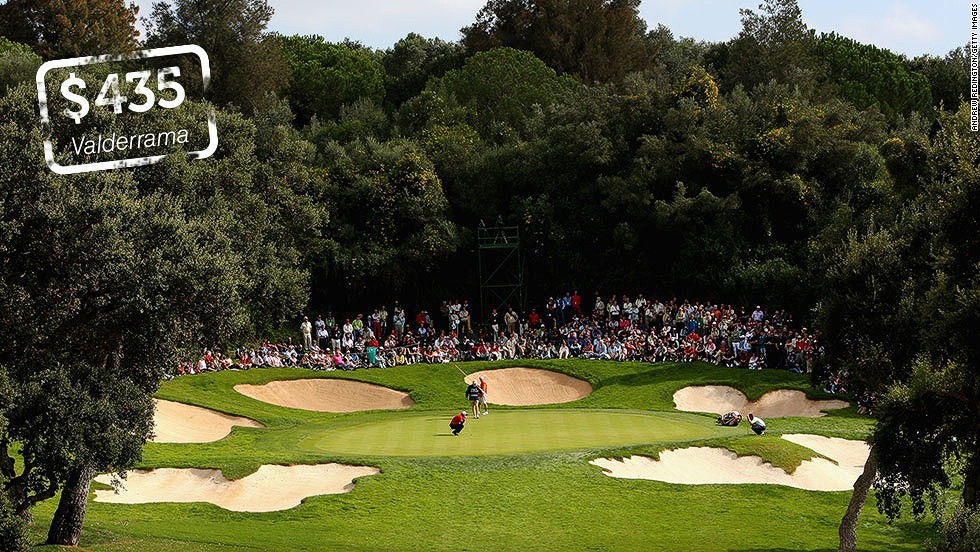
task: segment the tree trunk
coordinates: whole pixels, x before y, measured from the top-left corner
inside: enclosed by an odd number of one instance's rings
[[[967,466],[964,475],[964,485],[961,500],[964,505],[971,508],[975,508],[980,502],[980,455],[975,453],[969,457]]]
[[[50,527],[46,544],[53,544],[71,546],[77,546],[80,536],[86,512],[89,492],[92,480],[96,474],[93,466],[87,461],[73,467],[72,471],[67,480]]]
[[[869,454],[862,473],[854,483],[854,489],[846,512],[839,527],[839,552],[855,552],[857,543],[856,532],[859,514],[866,501],[869,491],[877,472],[877,464],[873,448]]]

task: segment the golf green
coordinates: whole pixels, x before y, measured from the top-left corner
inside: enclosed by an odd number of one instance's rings
[[[684,441],[714,437],[719,432],[709,418],[678,413],[658,413],[634,411],[533,409],[529,410],[498,410],[477,419],[470,416],[461,435],[453,436],[448,426],[449,417],[426,414],[411,414],[320,432],[303,440],[298,447],[321,452],[366,455],[399,456],[474,456],[623,446],[672,441]]]

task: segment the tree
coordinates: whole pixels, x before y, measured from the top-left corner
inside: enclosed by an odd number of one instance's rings
[[[713,108],[718,106],[718,88],[712,75],[699,65],[694,65],[689,68],[687,77],[674,93],[678,97],[684,97],[689,98],[704,108]]]
[[[0,95],[4,94],[10,89],[22,82],[34,81],[37,69],[43,63],[39,56],[32,52],[28,46],[10,41],[0,35]]]
[[[764,0],[758,7],[760,14],[745,8],[739,10],[742,20],[743,27],[740,36],[750,39],[763,48],[776,49],[793,45],[805,38],[808,29],[802,19],[802,12],[795,0]]]
[[[574,75],[584,83],[619,81],[630,72],[644,67],[647,42],[643,40],[646,27],[638,12],[639,0],[490,0],[480,11],[474,24],[462,29],[464,44],[471,53],[499,47],[508,47],[530,51],[558,72]]]
[[[0,491],[0,552],[22,552],[28,550],[29,544],[25,532],[25,520],[23,516],[17,515],[6,493]],[[6,369],[0,365],[0,435],[7,434],[8,421],[4,414],[9,409],[14,398],[13,385],[8,381]],[[6,478],[2,473],[7,470],[0,469],[0,489],[6,488]]]
[[[394,125],[389,116],[382,107],[367,98],[362,98],[341,107],[339,116],[334,120],[328,120],[322,121],[318,119],[310,126],[308,134],[314,138],[317,143],[322,143],[329,138],[342,143],[346,143],[371,138],[381,141],[390,139],[394,131]]]
[[[943,58],[925,55],[904,62],[907,68],[925,77],[928,81],[934,106],[943,105],[945,110],[956,110],[962,100],[966,98],[969,87],[970,63],[969,47],[960,47],[951,51]]]
[[[647,33],[645,40],[651,53],[649,65],[643,69],[648,78],[662,79],[666,82],[673,82],[678,75],[684,74],[692,67],[705,65],[704,57],[710,45],[703,42],[698,42],[691,38],[675,39],[669,28],[661,24]]]
[[[385,68],[385,98],[387,103],[395,109],[422,91],[429,79],[433,77],[440,77],[448,71],[460,67],[465,60],[464,51],[460,44],[446,42],[439,39],[427,39],[415,33],[410,33],[385,52],[382,60]]]
[[[488,140],[504,140],[521,130],[525,119],[536,106],[541,107],[555,102],[559,94],[575,87],[574,82],[567,77],[561,77],[530,53],[509,48],[499,48],[476,54],[468,59],[463,67],[449,72],[440,78],[431,80],[426,89],[439,96],[444,103],[457,102],[464,110],[459,116]]]
[[[837,95],[849,101],[859,109],[876,108],[893,120],[898,114],[907,115],[915,111],[927,113],[933,104],[928,80],[922,75],[906,68],[905,59],[885,49],[863,44],[835,33],[821,35],[809,44],[812,52],[825,66],[827,78],[837,89]]]
[[[266,27],[274,11],[266,0],[164,0],[154,3],[149,19],[143,20],[147,27],[146,45],[153,47],[193,44],[201,46],[210,57],[211,79],[207,98],[222,106],[232,104],[247,113],[252,113],[264,100],[266,92],[277,92],[283,88],[288,80],[288,70],[281,58],[277,43],[266,36]],[[188,69],[182,73],[191,76],[201,71]]]
[[[937,542],[929,542],[927,548],[928,552],[971,552],[975,551],[980,540],[980,510],[968,508],[959,503],[949,515],[943,518],[939,525],[939,531],[941,539]]]
[[[831,265],[821,306],[821,326],[824,330],[828,359],[847,369],[855,391],[865,388],[881,392],[877,422],[870,440],[873,449],[865,472],[878,470],[874,485],[879,509],[892,518],[899,517],[902,498],[909,497],[914,515],[921,515],[928,504],[938,510],[940,493],[953,485],[952,472],[962,476],[961,504],[968,512],[975,510],[980,500],[980,456],[975,452],[980,435],[976,422],[980,400],[979,349],[972,328],[976,327],[980,300],[980,230],[975,213],[980,204],[977,139],[969,130],[968,106],[964,103],[956,114],[940,114],[941,127],[930,148],[930,180],[918,196],[886,216],[877,216],[876,225],[858,238],[855,232]],[[856,517],[871,480],[863,476],[841,525],[840,550],[855,550]]]
[[[61,490],[61,498],[48,534],[48,543],[75,545],[80,535],[92,477],[97,471],[123,471],[139,460],[143,444],[152,431],[152,397],[165,371],[195,350],[248,334],[253,328],[268,328],[306,303],[306,279],[296,247],[304,235],[317,235],[318,210],[311,204],[311,175],[295,163],[308,162],[313,150],[294,133],[289,118],[269,108],[255,125],[237,115],[218,112],[217,123],[222,133],[221,150],[211,159],[192,162],[180,155],[141,169],[57,176],[43,166],[34,87],[20,86],[0,101],[12,124],[3,127],[0,145],[9,162],[0,184],[4,200],[0,217],[0,290],[7,298],[0,309],[0,322],[9,328],[0,341],[0,380],[11,382],[11,401],[0,403],[7,424],[0,436],[0,474],[6,480],[4,490],[19,514]],[[162,128],[197,128],[209,108],[190,102],[178,112],[148,114]],[[95,110],[85,119],[105,132],[133,133],[124,121],[103,110]],[[21,462],[16,462],[11,444],[17,442]],[[67,148],[67,137],[55,136],[55,143]]]
[[[909,242],[888,229],[868,228],[859,240],[858,230],[852,230],[843,246],[838,246],[837,258],[831,262],[824,285],[825,289],[820,305],[819,326],[824,333],[828,363],[847,368],[849,377],[848,387],[858,392],[866,390],[881,394],[884,390],[882,383],[902,377],[914,352],[915,334],[915,288],[904,260],[909,253]],[[841,552],[855,550],[857,518],[878,471],[878,459],[883,456],[874,443],[863,473],[855,483],[852,498],[839,528]],[[903,335],[903,340],[893,339],[897,335]]]
[[[921,193],[923,186],[932,181],[929,154],[931,147],[929,135],[929,119],[923,116],[914,115],[908,118],[904,127],[894,128],[889,138],[883,142],[879,148],[893,180],[896,193],[905,199],[913,199]]]
[[[135,49],[139,33],[135,26],[139,7],[134,3],[127,4],[125,0],[9,0],[0,7],[0,35],[31,46],[38,55],[45,59],[123,53]]]
[[[716,46],[708,61],[718,69],[723,90],[730,90],[739,84],[749,89],[772,80],[782,83],[800,87],[808,92],[813,89],[821,71],[809,52],[808,43],[813,39],[802,19],[802,13],[796,0],[764,0],[757,12],[747,9],[740,9],[742,29],[738,37],[727,43]]]
[[[23,552],[29,550],[29,542],[26,536],[25,527],[25,522],[23,517],[16,515],[13,510],[5,493],[0,492],[0,552]],[[0,485],[4,481],[0,479]]]
[[[972,510],[980,506],[980,457],[974,444],[980,440],[980,430],[976,422],[980,397],[980,350],[970,325],[980,323],[976,309],[980,307],[980,228],[976,213],[980,205],[980,172],[977,153],[980,140],[969,129],[968,104],[962,104],[959,112],[940,115],[941,129],[934,139],[931,157],[934,179],[923,193],[922,236],[930,255],[929,285],[922,297],[920,356],[913,365],[912,376],[891,386],[875,431],[875,440],[881,451],[879,505],[891,516],[898,516],[898,498],[909,495],[915,512],[922,512],[924,497],[932,496],[934,488],[949,488],[948,466],[963,477],[961,500],[965,507]],[[899,450],[904,438],[915,442],[917,446]]]
[[[436,262],[454,252],[458,245],[457,229],[447,216],[447,204],[439,179],[421,148],[409,141],[398,139],[382,143],[370,138],[343,145],[331,140],[321,145],[320,162],[330,178],[323,189],[322,201],[332,206],[332,217],[326,233],[328,237],[315,265],[320,277],[330,283],[330,290],[340,287],[350,293],[360,293],[369,285],[384,289],[399,290],[411,281],[430,271]]]
[[[383,102],[385,93],[385,70],[379,55],[366,49],[353,49],[343,44],[326,43],[321,36],[276,37],[283,58],[291,71],[287,96],[300,124],[308,123],[314,115],[321,120],[332,120],[337,118],[343,106],[364,99],[379,105]]]
[[[688,293],[709,293],[714,296],[728,292],[731,288],[732,267],[737,262],[737,253],[745,248],[739,231],[734,230],[740,225],[740,200],[735,194],[721,199],[705,189],[692,196],[688,196],[685,187],[679,182],[675,196],[671,202],[659,201],[655,205],[657,225],[668,244],[657,257],[670,267],[672,281],[687,284],[681,291]],[[702,269],[708,266],[713,267],[709,272]]]

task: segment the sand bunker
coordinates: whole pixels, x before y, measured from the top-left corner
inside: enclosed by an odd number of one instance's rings
[[[837,463],[816,457],[803,461],[793,474],[789,474],[756,456],[739,456],[725,448],[697,447],[662,451],[659,460],[644,456],[632,456],[621,460],[601,458],[589,462],[603,469],[605,474],[613,477],[631,479],[644,479],[683,484],[774,484],[815,491],[850,491],[861,472],[870,450],[865,442],[808,435],[796,434],[783,437],[831,458]]]
[[[158,502],[208,502],[228,510],[243,512],[265,512],[289,509],[300,504],[303,499],[311,496],[349,492],[353,489],[353,479],[380,473],[377,468],[362,466],[350,466],[332,463],[319,465],[263,465],[253,474],[239,480],[231,481],[225,479],[219,470],[162,468],[153,470],[137,470],[129,472],[118,493],[113,490],[96,490],[95,502],[130,504]],[[111,484],[113,476],[107,474],[96,477],[100,483]]]
[[[285,407],[324,412],[350,412],[372,410],[408,409],[415,404],[407,393],[381,386],[357,381],[341,379],[303,379],[287,381],[275,381],[262,385],[239,384],[234,387],[236,391],[257,400]]]
[[[740,391],[728,386],[707,385],[687,387],[679,390],[672,397],[678,410],[694,412],[708,412],[720,414],[733,410],[746,414],[751,412],[763,418],[796,417],[820,417],[825,415],[821,410],[826,410],[846,408],[850,406],[848,402],[839,400],[809,400],[801,390],[775,390],[768,392],[753,403]]]
[[[840,467],[858,474],[862,473],[864,466],[869,454],[869,446],[863,441],[834,438],[809,434],[785,434],[781,438],[810,449],[837,462]]]
[[[229,435],[233,426],[264,428],[262,424],[248,418],[230,415],[204,408],[171,401],[154,399],[155,410],[154,421],[155,436],[151,442],[166,443],[200,443],[217,441]]]
[[[517,406],[551,404],[571,402],[587,396],[592,392],[592,387],[588,382],[563,374],[546,370],[516,367],[476,372],[465,377],[467,384],[482,376],[488,384],[488,402],[492,404]]]

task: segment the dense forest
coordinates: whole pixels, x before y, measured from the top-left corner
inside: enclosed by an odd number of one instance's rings
[[[897,498],[910,493],[917,513],[934,486],[950,486],[942,462],[955,456],[964,465],[966,506],[980,504],[980,459],[963,452],[980,440],[976,397],[980,396],[974,329],[978,310],[977,136],[968,131],[969,49],[913,59],[833,33],[808,30],[795,0],[765,0],[756,10],[741,10],[742,32],[725,43],[675,37],[664,25],[651,29],[638,15],[639,0],[489,0],[455,43],[410,34],[386,50],[372,50],[352,39],[333,44],[318,36],[282,36],[267,29],[273,12],[266,0],[166,1],[142,15],[120,0],[8,0],[0,13],[0,97],[6,117],[0,133],[5,159],[25,158],[6,167],[1,226],[5,296],[23,298],[52,289],[49,281],[28,282],[10,259],[46,240],[80,248],[72,236],[29,235],[14,223],[47,186],[58,186],[31,148],[36,138],[34,72],[43,60],[177,44],[199,44],[209,53],[213,76],[207,100],[218,107],[221,148],[212,162],[181,162],[84,180],[95,195],[103,178],[133,195],[99,200],[163,218],[140,231],[160,232],[172,210],[195,224],[163,231],[180,251],[159,250],[174,266],[148,267],[130,259],[150,279],[199,272],[186,286],[218,285],[208,317],[190,317],[174,305],[132,305],[132,313],[79,340],[110,340],[143,309],[157,309],[170,325],[186,324],[187,343],[261,333],[311,306],[343,310],[393,301],[430,306],[447,297],[478,295],[476,232],[481,223],[519,226],[531,299],[571,289],[625,292],[783,307],[825,331],[828,363],[851,369],[851,377],[882,389],[896,381],[874,444],[893,453],[882,469],[881,506],[897,516]],[[38,453],[49,467],[11,495],[20,513],[76,474],[64,458]],[[46,211],[34,223],[83,223],[101,211],[86,198],[70,196],[76,211]],[[31,306],[26,299],[6,309],[0,323],[13,328],[28,315],[62,316],[66,305]],[[45,343],[40,330],[21,328],[16,346],[3,346],[0,364],[16,365],[26,343]],[[919,416],[938,395],[961,418],[929,419]],[[120,458],[92,458],[85,470],[130,464],[139,452],[126,447]],[[927,444],[922,453],[898,452],[898,430]],[[186,254],[223,260],[214,271],[180,264]],[[157,367],[149,367],[126,393],[153,390]],[[140,343],[164,359],[173,342]],[[222,237],[215,246],[201,241],[211,231]],[[144,16],[145,35],[135,32],[138,14]],[[126,412],[99,413],[115,420]]]
[[[920,192],[940,112],[957,110],[968,88],[967,51],[911,59],[834,34],[818,34],[806,28],[795,1],[767,1],[757,11],[743,10],[742,33],[725,43],[708,43],[676,37],[663,25],[650,30],[638,14],[639,1],[490,1],[455,43],[410,34],[385,51],[370,50],[353,40],[333,44],[318,36],[281,36],[267,31],[272,9],[262,0],[236,0],[233,4],[179,1],[159,4],[147,15],[146,46],[195,43],[210,53],[214,75],[210,100],[255,122],[281,108],[270,96],[287,100],[290,112],[275,115],[296,129],[287,136],[305,169],[294,183],[325,216],[303,229],[302,261],[311,274],[312,305],[323,307],[367,307],[398,298],[416,304],[478,294],[475,230],[481,221],[521,226],[531,298],[567,289],[644,290],[662,295],[779,305],[805,316],[815,301],[827,253],[884,198],[901,202]],[[38,2],[8,2],[1,32],[45,58],[72,55],[92,46],[36,16]],[[99,51],[136,46],[120,15],[121,31],[102,37]]]

